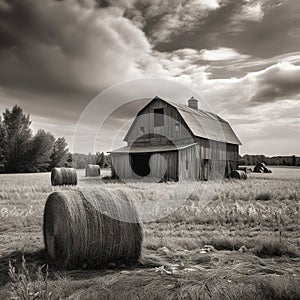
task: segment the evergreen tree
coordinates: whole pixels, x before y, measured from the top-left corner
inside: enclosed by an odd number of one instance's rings
[[[61,137],[57,139],[54,144],[52,153],[51,158],[51,167],[62,167],[66,165],[67,163],[68,155],[69,151],[67,143],[64,137]]]
[[[105,156],[103,152],[99,153],[101,152],[97,152],[96,155],[96,164],[100,166],[101,168],[104,167],[105,163]]]
[[[30,142],[32,137],[32,133],[30,127],[31,123],[29,115],[25,115],[22,109],[16,105],[10,112],[7,108],[3,114],[3,122],[2,122],[4,133],[4,154],[5,158],[4,163],[5,172],[11,173],[18,172],[23,172],[27,171],[27,166],[29,158]]]
[[[5,156],[5,133],[1,118],[0,116],[0,173],[2,173],[4,172]]]
[[[46,171],[48,170],[50,165],[51,165],[51,159],[52,151],[54,144],[55,140],[54,136],[50,133],[43,130],[39,130],[33,138],[31,144],[30,163],[28,167],[30,172]]]

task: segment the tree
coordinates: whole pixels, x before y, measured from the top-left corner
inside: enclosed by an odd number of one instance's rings
[[[51,158],[51,167],[61,167],[66,165],[67,163],[68,155],[69,151],[67,143],[64,137],[61,137],[57,139],[54,144],[52,153]]]
[[[2,173],[4,172],[5,156],[5,133],[1,118],[0,116],[0,173]]]
[[[101,168],[104,167],[105,163],[105,156],[103,152],[99,153],[101,152],[97,152],[96,155],[96,164],[100,166]]]
[[[29,168],[29,171],[33,172],[42,171],[46,171],[48,170],[50,165],[51,165],[51,159],[52,151],[54,144],[55,140],[54,136],[50,133],[43,130],[39,130],[33,138],[31,143],[30,160],[28,168]]]
[[[4,142],[5,143],[4,150],[4,157],[5,155],[4,165],[5,171],[9,173],[16,172],[25,172],[27,169],[27,162],[29,158],[29,151],[30,141],[32,137],[32,133],[30,127],[31,123],[29,115],[25,115],[20,107],[15,105],[10,112],[7,108],[3,114],[3,118]]]

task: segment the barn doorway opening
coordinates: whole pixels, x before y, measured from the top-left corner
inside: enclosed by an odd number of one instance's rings
[[[150,170],[149,161],[151,154],[147,153],[142,153],[144,154],[131,154],[131,166],[134,173],[139,176],[144,177],[150,174]]]

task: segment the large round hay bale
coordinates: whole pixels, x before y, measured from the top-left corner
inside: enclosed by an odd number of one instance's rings
[[[75,169],[73,168],[68,168],[62,167],[64,168],[53,168],[51,172],[51,183],[53,186],[62,185],[77,185],[77,174]]]
[[[231,171],[230,178],[237,179],[247,179],[247,175],[244,171],[238,170],[234,170],[232,173]]]
[[[100,166],[98,165],[94,165],[88,164],[87,166],[86,164],[85,171],[85,176],[88,177],[96,177],[100,176],[101,170],[100,171]]]
[[[106,265],[110,262],[119,262],[126,263],[138,260],[141,252],[142,237],[143,237],[141,224],[135,206],[121,192],[115,191],[109,191],[105,189],[83,191],[72,190],[50,193],[45,206],[43,231],[46,249],[51,260],[60,268],[80,268],[85,267],[92,268]]]

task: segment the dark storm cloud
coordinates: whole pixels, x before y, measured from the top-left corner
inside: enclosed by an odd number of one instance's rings
[[[136,68],[136,61],[149,52],[150,46],[143,33],[138,29],[127,19],[123,17],[126,2],[118,1],[118,7],[107,6],[107,8],[97,9],[94,0],[68,0],[60,1],[48,0],[44,1],[36,0],[16,0],[12,1],[0,0],[0,89],[21,105],[23,101],[27,107],[33,106],[32,110],[41,115],[47,115],[50,102],[52,107],[58,109],[58,116],[64,111],[72,111],[74,116],[80,110],[95,96],[105,88],[121,80],[139,76],[139,72]],[[2,105],[6,104],[8,97],[2,97]]]

